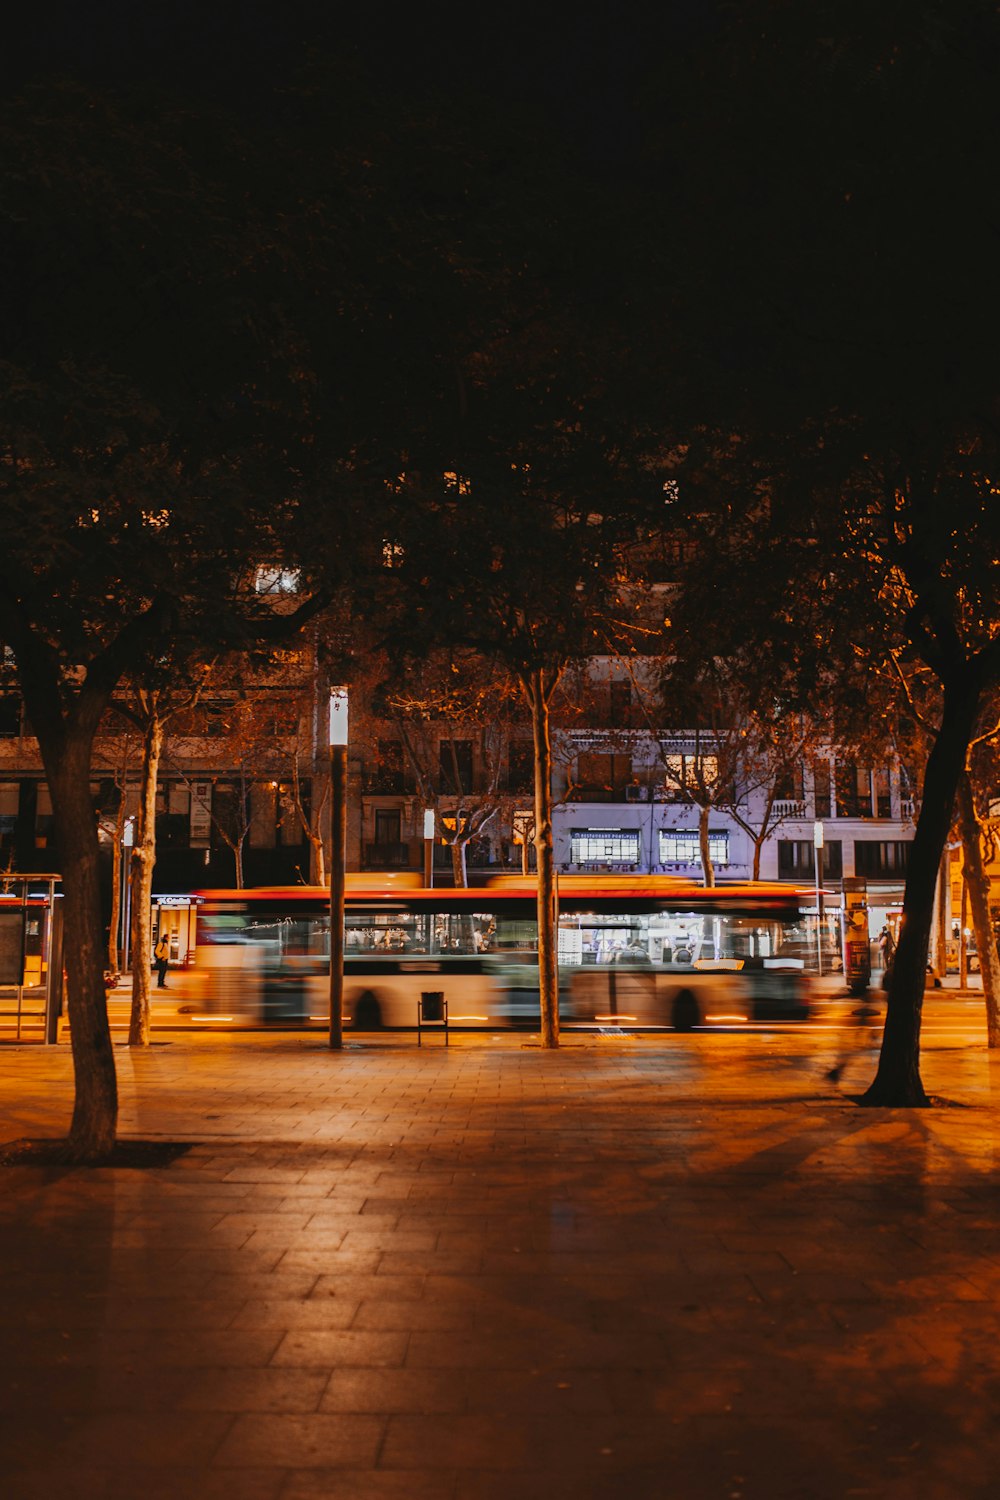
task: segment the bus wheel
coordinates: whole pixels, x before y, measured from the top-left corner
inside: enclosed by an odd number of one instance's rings
[[[691,1031],[701,1020],[698,1002],[692,990],[688,988],[683,988],[677,993],[672,1006],[671,1020],[673,1028],[679,1031]]]
[[[353,1025],[355,1030],[380,1030],[383,1026],[383,1021],[380,1004],[376,995],[370,989],[366,989],[359,997],[355,1007]]]

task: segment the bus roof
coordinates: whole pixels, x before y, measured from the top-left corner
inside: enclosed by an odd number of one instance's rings
[[[800,909],[815,902],[815,890],[778,882],[743,882],[707,887],[675,876],[573,876],[561,876],[557,882],[560,905],[568,911],[628,906],[651,909],[659,905],[675,910],[756,911]],[[442,909],[488,910],[492,906],[529,908],[537,897],[537,879],[533,876],[496,877],[485,886],[424,888],[418,883],[387,880],[378,872],[362,873],[351,875],[345,893],[350,904],[398,902],[428,909],[436,906]],[[330,903],[329,887],[297,885],[195,891],[194,899],[200,903],[251,906],[321,906]]]

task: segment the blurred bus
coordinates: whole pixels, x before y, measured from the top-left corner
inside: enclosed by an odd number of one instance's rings
[[[676,1028],[804,1019],[810,1011],[803,953],[809,949],[803,909],[813,893],[768,882],[707,888],[664,876],[562,876],[558,885],[558,945],[561,1017],[567,1022],[593,1026]],[[344,1024],[359,1030],[415,1026],[422,993],[442,993],[455,1027],[539,1026],[539,1001],[535,879],[499,876],[484,887],[423,889],[412,876],[349,876],[345,907]],[[207,1014],[255,1022],[304,1023],[326,1017],[329,990],[330,914],[328,889],[298,886],[197,892],[196,972],[201,980],[201,1005]]]

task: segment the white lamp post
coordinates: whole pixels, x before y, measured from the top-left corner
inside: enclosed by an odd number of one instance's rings
[[[427,808],[423,813],[424,865],[424,886],[428,889],[433,888],[433,843],[435,835],[435,812],[433,808]]]
[[[136,817],[133,815],[126,818],[122,833],[120,924],[120,966],[123,971],[128,970],[130,957],[131,911],[131,884],[129,864],[132,850],[135,840]]]
[[[329,1048],[340,1051],[343,1044],[343,1016],[346,844],[346,787],[348,728],[348,693],[345,687],[331,687],[329,707],[329,739],[331,786],[331,855]]]
[[[814,824],[815,880],[816,886],[817,926],[817,953],[818,975],[822,976],[823,970],[822,949],[823,893],[822,889],[823,877],[824,824],[818,819]]]

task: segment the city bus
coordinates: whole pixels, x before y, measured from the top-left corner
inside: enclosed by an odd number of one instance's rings
[[[813,893],[764,882],[706,888],[672,876],[562,876],[558,883],[558,950],[561,1020],[593,1027],[691,1027],[805,1019],[810,1011],[804,956],[810,949],[803,911]],[[535,877],[500,876],[477,888],[421,888],[417,876],[349,876],[345,902],[344,1025],[359,1030],[414,1027],[422,995],[443,995],[452,1027],[535,1026],[540,1024]],[[331,896],[326,888],[295,886],[196,892],[195,1002],[206,1015],[273,1023],[318,1023],[328,1011]]]

